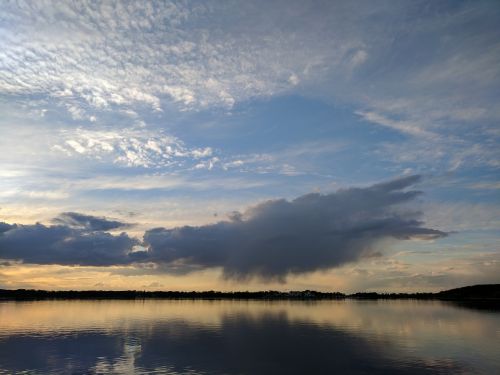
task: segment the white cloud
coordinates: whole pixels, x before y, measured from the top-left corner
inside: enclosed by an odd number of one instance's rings
[[[77,152],[78,153],[82,154],[87,152],[87,149],[81,145],[81,144],[74,140],[67,140],[66,143],[67,144],[71,147],[71,149]],[[58,145],[56,145],[54,146],[56,150],[60,150],[66,153],[66,154],[70,154],[70,151],[62,146]]]
[[[218,161],[212,156],[213,151],[210,147],[200,148],[189,148],[178,138],[159,132],[138,128],[118,131],[110,130],[91,130],[79,128],[74,131],[63,130],[61,134],[62,139],[61,144],[57,144],[52,147],[53,152],[62,153],[69,156],[82,155],[99,160],[108,160],[117,164],[133,167],[141,167],[152,168],[177,166],[183,161],[208,160],[200,162],[211,165]]]
[[[105,110],[117,106],[133,106],[142,104],[156,111],[162,111],[162,100],[170,100],[188,108],[215,106],[232,107],[236,102],[257,96],[267,96],[286,91],[299,83],[299,73],[313,74],[310,58],[335,63],[351,47],[332,39],[326,49],[323,41],[314,42],[322,26],[304,27],[299,34],[289,35],[277,28],[269,29],[266,18],[258,16],[243,21],[227,16],[245,14],[240,6],[218,3],[200,4],[187,2],[174,4],[162,3],[147,4],[139,3],[124,4],[117,2],[102,4],[46,3],[25,2],[5,6],[1,57],[3,68],[0,74],[0,90],[6,94],[19,95],[45,95],[63,103],[74,119],[91,118],[87,110]],[[290,4],[290,12],[300,14],[302,5]],[[362,50],[353,57],[358,65],[365,58]],[[252,32],[260,35],[247,35],[238,31],[252,26]],[[222,19],[226,20],[220,29],[215,25]],[[253,5],[244,5],[248,12],[253,12]]]
[[[295,74],[291,74],[289,78],[288,77],[288,82],[294,86],[298,85],[300,81],[299,77]]]
[[[364,120],[399,131],[400,132],[409,134],[414,136],[432,138],[437,138],[437,134],[436,134],[424,129],[420,124],[410,121],[394,120],[386,117],[378,113],[371,111],[358,111],[355,113],[364,119]]]
[[[193,168],[194,169],[200,170],[201,169],[212,170],[216,164],[220,161],[218,157],[213,157],[211,159],[197,163]]]
[[[355,52],[351,59],[351,61],[352,67],[356,67],[362,64],[366,61],[368,57],[368,53],[364,50],[359,50]]]

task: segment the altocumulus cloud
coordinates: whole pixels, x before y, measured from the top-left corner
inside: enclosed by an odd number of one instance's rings
[[[404,190],[419,180],[420,176],[411,176],[364,188],[352,188],[329,194],[308,194],[289,201],[282,199],[268,201],[250,208],[246,212],[233,214],[229,220],[210,225],[195,227],[186,226],[172,229],[159,228],[147,231],[143,239],[148,248],[148,259],[156,263],[163,263],[197,268],[222,267],[225,278],[242,278],[254,276],[284,280],[288,274],[297,274],[335,267],[374,254],[376,245],[381,241],[392,238],[402,240],[414,238],[433,239],[445,236],[443,232],[423,227],[418,219],[419,213],[405,209],[402,205],[413,200],[421,192]]]
[[[180,270],[187,272],[205,268],[220,267],[227,278],[243,278],[255,276],[267,279],[273,278],[283,280],[290,274],[298,274],[336,267],[376,253],[377,246],[382,240],[393,239],[404,240],[413,238],[433,239],[445,236],[444,232],[423,227],[423,223],[417,219],[421,213],[410,210],[406,204],[415,199],[421,192],[406,189],[420,180],[420,176],[411,176],[363,188],[351,188],[328,194],[307,194],[290,201],[282,199],[267,201],[249,208],[245,212],[232,214],[228,220],[196,227],[187,226],[170,229],[158,228],[146,231],[142,243],[124,233],[113,235],[106,231],[128,225],[117,221],[70,212],[64,213],[52,221],[56,225],[46,226],[41,224],[23,225],[0,223],[0,258],[20,260],[26,263],[105,266],[130,264],[144,262],[157,264],[162,271],[176,273]],[[135,245],[142,245],[148,251],[132,251]]]

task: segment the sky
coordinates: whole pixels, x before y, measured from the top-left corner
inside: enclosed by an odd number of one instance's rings
[[[227,290],[417,291],[433,291],[473,284],[500,282],[500,3],[493,1],[176,1],[172,2],[84,1],[0,1],[0,288],[76,289]]]

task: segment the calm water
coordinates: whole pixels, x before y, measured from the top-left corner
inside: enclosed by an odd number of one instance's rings
[[[68,301],[0,302],[0,374],[102,374],[106,373],[127,374],[351,374],[462,374],[500,374],[500,313],[463,308],[438,302],[398,301],[379,302],[333,301],[308,302],[222,301],[184,301],[150,300],[146,301]]]

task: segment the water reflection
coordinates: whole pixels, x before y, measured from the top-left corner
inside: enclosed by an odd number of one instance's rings
[[[0,303],[0,373],[8,374],[26,372],[36,374],[56,373],[67,374],[117,373],[122,374],[158,373],[227,374],[314,374],[349,373],[359,374],[482,373],[500,373],[500,314],[458,308],[437,302],[395,301],[380,302],[324,301],[315,303],[247,301],[152,301],[53,301]]]

